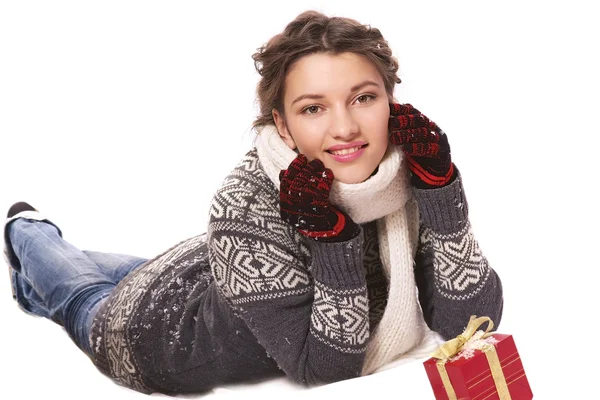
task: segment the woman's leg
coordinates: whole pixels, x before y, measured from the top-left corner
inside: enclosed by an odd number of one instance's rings
[[[149,259],[124,254],[100,252],[95,251],[83,250],[83,253],[99,267],[102,273],[108,277],[117,285],[125,276],[148,260]]]
[[[97,265],[101,272],[109,278],[116,286],[124,277],[147,261],[149,259],[118,253],[111,253],[83,250],[82,252]],[[48,311],[41,296],[35,290],[17,271],[11,269],[11,281],[13,285],[13,292],[21,294],[15,298],[24,311],[35,315],[50,318]]]
[[[17,218],[7,226],[8,237],[13,250],[20,263],[20,272],[12,271],[13,287],[16,291],[16,296],[22,308],[41,316],[47,317],[64,326],[67,332],[80,348],[90,355],[89,332],[92,319],[102,302],[117,284],[107,277],[87,255],[63,239],[54,225],[41,221],[23,218]]]

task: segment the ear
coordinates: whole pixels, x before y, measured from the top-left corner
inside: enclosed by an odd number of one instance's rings
[[[273,119],[277,128],[279,134],[281,138],[286,144],[290,149],[295,150],[297,146],[290,133],[288,129],[287,130],[287,125],[283,116],[275,109],[273,109],[272,112]]]

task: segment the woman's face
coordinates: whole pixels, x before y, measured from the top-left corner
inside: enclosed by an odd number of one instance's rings
[[[273,109],[273,117],[280,135],[289,147],[305,155],[309,160],[320,159],[326,167],[331,169],[335,178],[344,183],[359,183],[369,178],[382,160],[388,145],[389,98],[385,90],[383,79],[373,64],[358,54],[346,52],[336,55],[317,53],[305,56],[294,63],[288,72],[285,80],[284,107],[285,117]]]

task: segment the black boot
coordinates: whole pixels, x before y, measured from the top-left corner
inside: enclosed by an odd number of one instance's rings
[[[20,212],[25,211],[38,211],[33,207],[29,204],[25,202],[17,202],[11,206],[7,214],[7,218],[10,218]]]
[[[4,239],[5,243],[3,255],[5,260],[9,267],[9,271],[11,268],[20,273],[21,267],[20,262],[14,253],[8,237],[8,225],[14,221],[7,222],[10,219],[19,213],[27,211],[40,212],[29,204],[25,202],[17,202],[12,205],[9,209],[7,213],[7,220],[4,225]]]

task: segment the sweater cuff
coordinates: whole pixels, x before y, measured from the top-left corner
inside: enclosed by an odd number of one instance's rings
[[[309,247],[311,252],[312,262],[312,273],[314,278],[318,281],[332,288],[341,289],[350,288],[354,288],[366,285],[366,280],[363,262],[363,234],[362,227],[359,226],[359,233],[352,239],[342,242],[326,242],[309,240]]]
[[[468,204],[465,195],[460,172],[457,172],[457,177],[452,183],[444,187],[429,189],[414,189],[414,194],[419,206],[420,215],[424,224],[436,232],[445,234],[455,232],[463,228],[468,223]]]

